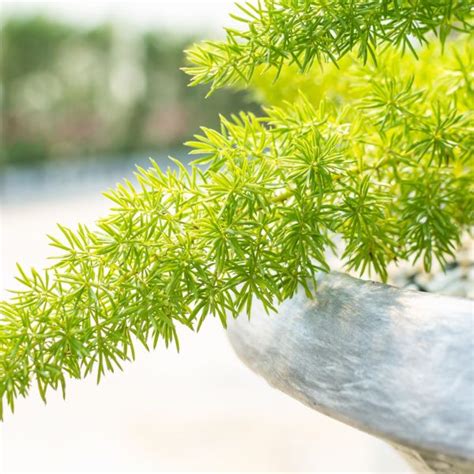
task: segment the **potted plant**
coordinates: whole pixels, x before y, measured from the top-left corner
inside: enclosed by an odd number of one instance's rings
[[[326,251],[342,248],[340,255],[348,270],[375,275],[386,281],[388,265],[404,260],[422,263],[428,271],[436,260],[443,266],[473,222],[472,173],[472,14],[469,2],[448,0],[404,2],[390,0],[346,2],[270,0],[240,6],[242,29],[227,29],[226,40],[201,43],[188,50],[190,84],[210,83],[210,93],[222,86],[244,87],[249,84],[266,105],[262,117],[247,113],[221,119],[220,130],[205,129],[187,144],[199,158],[187,168],[175,161],[178,170],[163,170],[155,163],[137,171],[138,187],[127,181],[105,194],[113,202],[110,214],[98,220],[94,229],[81,225],[75,230],[60,226],[61,236],[51,236],[51,244],[63,252],[54,265],[42,271],[19,269],[18,279],[24,285],[9,301],[1,302],[0,375],[0,414],[35,383],[45,400],[49,388],[64,390],[67,379],[96,374],[97,380],[133,356],[136,343],[155,347],[160,340],[179,347],[177,329],[180,324],[197,331],[208,316],[218,316],[224,327],[241,313],[252,315],[255,301],[269,314],[285,300],[289,306],[300,288],[306,299],[320,303],[317,276],[331,271]]]

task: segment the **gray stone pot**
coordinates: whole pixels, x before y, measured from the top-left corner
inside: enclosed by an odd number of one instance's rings
[[[278,314],[267,316],[261,308],[254,311],[251,320],[241,317],[231,323],[228,332],[230,341],[238,356],[248,367],[262,376],[273,386],[316,410],[387,441],[400,450],[417,472],[474,473],[474,326],[473,301],[394,288],[390,286],[361,280],[337,273],[329,273],[320,280],[316,301],[307,299],[303,292],[280,306]]]

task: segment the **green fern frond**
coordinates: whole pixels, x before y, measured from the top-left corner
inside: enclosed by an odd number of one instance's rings
[[[51,245],[62,253],[52,266],[41,272],[19,268],[20,289],[0,305],[0,416],[36,384],[44,400],[49,389],[65,389],[67,378],[81,378],[94,373],[98,379],[135,357],[134,346],[155,347],[159,342],[179,348],[178,329],[198,330],[209,315],[219,318],[223,326],[243,312],[250,314],[256,299],[270,312],[302,286],[310,296],[314,290],[316,272],[330,270],[325,256],[342,242],[341,256],[348,269],[363,273],[375,272],[385,279],[390,261],[422,259],[428,270],[435,258],[443,264],[452,253],[463,231],[474,225],[472,174],[474,135],[472,73],[472,53],[456,50],[445,63],[420,53],[421,67],[394,72],[389,63],[394,51],[375,52],[379,43],[403,48],[411,35],[423,42],[430,31],[439,33],[443,42],[451,29],[470,29],[468,1],[323,1],[279,0],[243,7],[248,30],[243,33],[229,32],[227,42],[196,48],[192,54],[194,82],[213,82],[213,87],[250,79],[259,63],[272,65],[282,72],[282,89],[275,95],[280,105],[267,105],[264,117],[243,113],[230,118],[221,117],[219,131],[205,128],[187,144],[198,158],[188,169],[175,160],[176,170],[162,171],[157,164],[136,171],[137,186],[127,181],[105,194],[112,201],[112,210],[93,227],[59,228],[59,236],[51,236]],[[292,62],[305,71],[317,60],[338,60],[356,46],[363,61],[376,52],[378,65],[363,65],[357,58],[346,56],[342,65],[344,89],[339,89],[329,68],[319,74],[326,88],[315,94],[310,72],[300,78],[303,91],[296,94],[285,86]],[[423,76],[429,65],[436,64],[436,86]]]
[[[316,63],[322,64],[329,61],[336,64],[348,53],[356,49],[359,58],[365,63],[370,57],[376,64],[379,48],[391,45],[404,52],[408,50],[416,56],[418,47],[427,43],[430,34],[437,35],[443,45],[452,31],[472,31],[473,10],[472,5],[464,0],[428,0],[416,1],[383,0],[375,2],[364,0],[347,1],[343,0],[324,1],[320,0],[260,0],[254,4],[237,5],[241,11],[241,15],[233,15],[234,19],[243,25],[242,29],[227,28],[225,41],[208,41],[196,45],[187,52],[187,58],[192,65],[183,69],[192,77],[191,85],[211,84],[210,93],[220,87],[249,83],[259,66],[271,67],[277,79],[284,65],[295,64],[301,72],[307,71]]]

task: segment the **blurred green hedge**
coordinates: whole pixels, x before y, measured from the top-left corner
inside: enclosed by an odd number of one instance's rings
[[[1,132],[2,148],[0,160],[10,164],[27,164],[53,159],[71,159],[90,155],[107,156],[125,155],[132,152],[168,149],[178,146],[196,132],[200,125],[217,126],[218,113],[228,114],[241,109],[258,109],[243,94],[227,91],[219,92],[204,102],[205,88],[189,88],[187,76],[178,69],[184,65],[183,49],[197,39],[185,34],[156,31],[123,31],[109,23],[90,29],[42,17],[18,18],[4,19],[0,33],[1,51],[0,62],[1,80]]]

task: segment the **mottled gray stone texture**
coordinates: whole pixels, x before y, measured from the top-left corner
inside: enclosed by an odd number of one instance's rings
[[[237,354],[247,366],[265,378],[270,384],[312,408],[364,431],[385,439],[399,448],[418,471],[453,472],[474,472],[474,327],[473,302],[469,300],[398,289],[390,286],[361,280],[337,273],[330,273],[321,278],[315,300],[310,300],[301,292],[281,305],[277,314],[266,315],[261,308],[256,308],[250,320],[243,316],[233,321],[228,330],[230,341]]]

